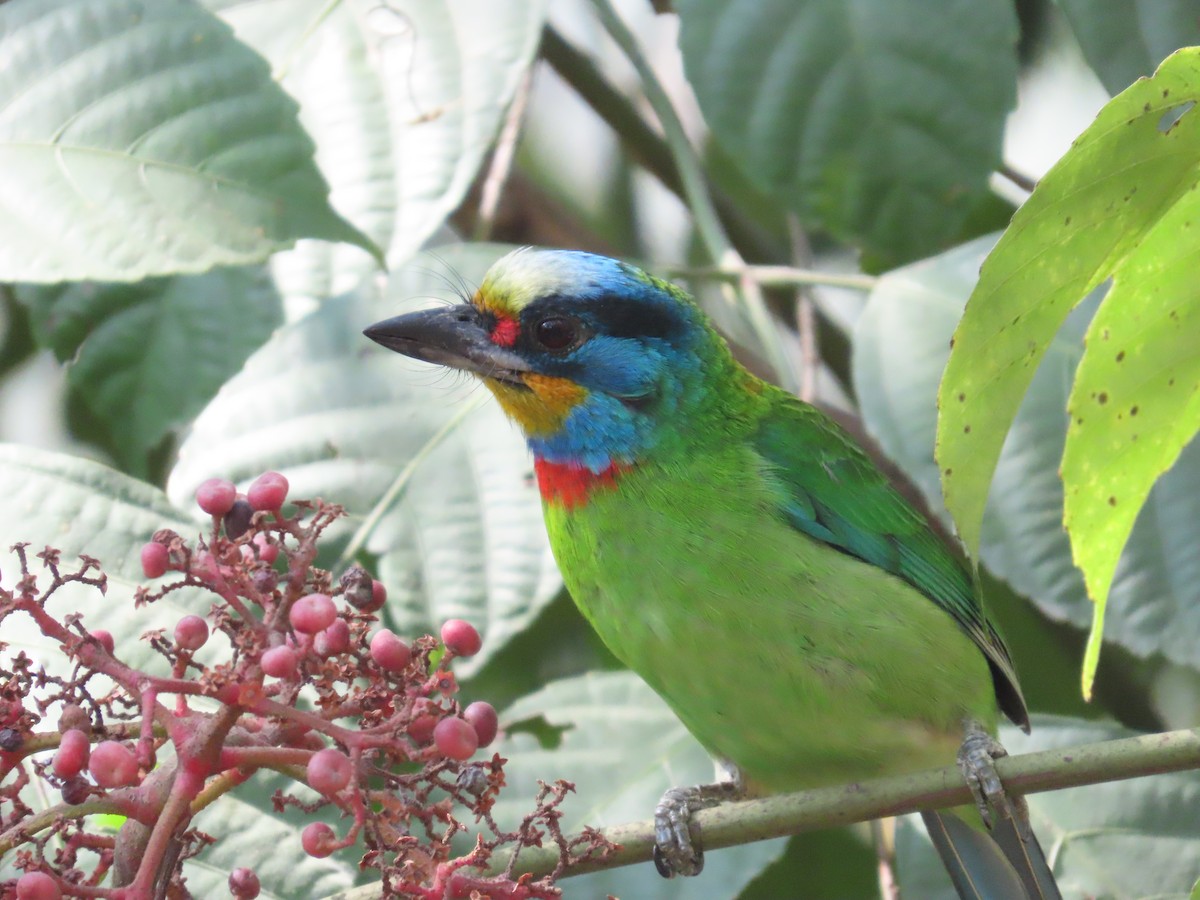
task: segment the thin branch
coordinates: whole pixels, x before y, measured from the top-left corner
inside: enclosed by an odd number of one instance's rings
[[[741,268],[730,268],[717,266],[668,268],[664,270],[669,277],[687,279],[714,279],[735,282],[747,274],[761,286],[767,288],[792,288],[802,285],[816,285],[868,291],[873,290],[878,280],[873,276],[857,274],[840,274],[781,265],[747,265]]]
[[[935,808],[953,807],[974,803],[957,765],[917,773],[727,804],[695,813],[707,850]],[[1200,728],[1148,735],[1007,757],[996,760],[996,769],[1007,789],[1014,794],[1036,793],[1190,769],[1200,768]],[[602,835],[622,847],[604,862],[588,862],[569,869],[569,875],[649,861],[653,845],[653,822],[648,820],[602,830]],[[527,848],[521,853],[516,872],[531,872],[536,877],[549,872],[559,859],[553,848]],[[498,872],[508,861],[499,853],[491,862]],[[377,895],[361,894],[355,900]]]
[[[478,242],[487,241],[491,235],[504,186],[511,172],[532,84],[532,70],[527,70],[508,109],[503,126],[493,151],[491,163],[482,186],[476,221],[471,239]]]

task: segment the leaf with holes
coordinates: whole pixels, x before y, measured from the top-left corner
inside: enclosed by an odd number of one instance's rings
[[[390,266],[401,265],[425,242],[461,202],[493,144],[504,115],[534,59],[545,16],[546,0],[501,3],[494,0],[396,0],[386,3],[367,0],[203,0],[234,28],[237,35],[270,60],[282,85],[300,104],[300,120],[316,142],[318,163],[331,185],[331,204],[384,248]],[[284,295],[326,296],[351,289],[373,265],[369,257],[354,247],[306,240],[271,262]]]
[[[1011,3],[945,0],[933,9],[923,0],[680,0],[680,44],[687,74],[715,139],[760,189],[780,197],[809,222],[841,238],[859,242],[875,257],[896,263],[939,249],[960,232],[971,213],[987,196],[987,177],[999,163],[1003,122],[1016,100],[1016,20]]]
[[[168,492],[182,507],[200,482],[216,474],[246,484],[264,470],[275,469],[288,476],[293,497],[325,497],[343,504],[351,514],[341,533],[361,532],[363,549],[378,559],[378,574],[390,590],[387,614],[405,634],[435,633],[446,618],[466,618],[484,635],[483,651],[457,668],[465,678],[534,619],[562,586],[545,533],[530,457],[517,432],[476,383],[376,347],[360,333],[367,325],[428,302],[429,296],[460,294],[466,281],[478,282],[488,265],[511,248],[466,244],[417,258],[389,278],[386,298],[370,287],[327,301],[316,312],[279,330],[198,416],[170,476]]]
[[[987,491],[1006,432],[1047,346],[1072,308],[1089,292],[1111,277],[1113,284],[1093,324],[1070,403],[1072,420],[1063,466],[1071,547],[1097,607],[1084,682],[1089,685],[1102,632],[1104,603],[1119,554],[1152,483],[1171,465],[1200,425],[1200,398],[1192,392],[1200,371],[1186,351],[1187,323],[1200,301],[1186,274],[1200,247],[1200,117],[1190,111],[1200,96],[1200,49],[1188,49],[1170,56],[1153,78],[1138,82],[1111,102],[1034,191],[985,263],[958,330],[939,394],[938,458],[948,505],[970,550],[977,549]],[[1147,421],[1164,426],[1163,432],[1141,441]]]
[[[1066,441],[1068,396],[1084,350],[1083,341],[1101,299],[1097,292],[1080,304],[1054,336],[1021,403],[996,468],[983,523],[979,559],[1051,618],[1087,628],[1093,612],[1080,571],[1072,565],[1070,540],[1063,527],[1063,485],[1057,473]],[[932,507],[942,512],[939,472],[932,453],[938,418],[934,396],[949,353],[949,341],[994,238],[989,237],[882,276],[854,329],[854,388],[869,432],[920,488]],[[1122,552],[1108,602],[1105,636],[1145,659],[1160,655],[1185,666],[1200,668],[1200,556],[1195,552],[1200,536],[1200,440],[1193,440],[1172,468],[1155,485]]]
[[[295,104],[272,80],[265,60],[236,40],[228,26],[190,0],[8,0],[0,10],[0,200],[0,279],[18,281],[137,280],[153,274],[203,271],[215,265],[257,262],[305,237],[352,242],[371,250],[372,243],[330,209],[327,187],[314,163],[312,143],[297,121]]]

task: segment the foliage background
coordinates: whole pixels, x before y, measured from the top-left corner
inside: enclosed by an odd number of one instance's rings
[[[756,371],[862,416],[868,432],[943,513],[934,450],[938,389],[954,332],[998,231],[1103,104],[1178,48],[1200,43],[1200,4],[1194,0],[936,0],[766,0],[681,0],[659,13],[645,3],[404,0],[10,0],[0,5],[0,461],[0,546],[24,539],[101,557],[115,581],[108,604],[133,593],[137,547],[157,528],[195,529],[189,499],[197,483],[214,474],[245,482],[268,467],[286,473],[296,496],[324,496],[351,509],[334,567],[359,555],[390,585],[392,627],[414,634],[456,615],[480,625],[485,651],[465,669],[465,694],[503,705],[513,814],[526,806],[535,778],[576,780],[571,823],[601,825],[646,818],[663,788],[709,779],[708,761],[664,707],[599,646],[559,588],[522,442],[474,384],[369,348],[360,329],[400,310],[461,296],[511,244],[570,246],[619,255],[687,280]],[[1142,474],[1153,487],[1115,569],[1094,702],[1081,701],[1077,680],[1093,607],[1063,526],[1062,460],[1074,374],[1102,289],[1042,336],[1048,344],[998,461],[979,543],[989,601],[1010,640],[1037,722],[1032,739],[1003,734],[1013,751],[1195,723],[1200,693],[1200,490],[1193,407],[1167,405],[1180,424],[1171,453]],[[1059,861],[1067,896],[1184,896],[1200,872],[1199,779],[1180,774],[1034,798],[1035,826]],[[874,858],[861,830],[840,830],[712,853],[702,879],[664,882],[645,866],[565,882],[567,897],[873,897]],[[319,896],[358,879],[353,860],[304,861],[293,823],[266,814],[267,786],[214,815],[238,853],[207,853],[188,876],[200,896],[217,890],[231,865],[257,865],[277,897]],[[948,888],[915,827],[905,824],[898,839],[900,882],[910,896],[944,896]],[[181,613],[163,606],[107,624],[124,645]],[[1185,242],[1182,219],[1147,244],[1151,263]],[[1200,144],[1184,135],[1178,155],[1181,185],[1196,172]],[[1195,277],[1169,286],[1180,310],[1197,304]],[[737,281],[738,261],[792,267]],[[1200,88],[1181,60],[1175,72],[1184,98]],[[1086,183],[1107,163],[1072,158]],[[800,347],[814,337],[822,365],[806,363]],[[5,635],[15,648],[40,649],[27,635]],[[1139,207],[1156,227],[1163,211]]]

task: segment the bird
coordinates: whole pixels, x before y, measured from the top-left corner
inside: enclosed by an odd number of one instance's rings
[[[665,700],[689,732],[733,775],[727,784],[670,790],[657,811],[656,861],[664,875],[698,873],[704,859],[686,827],[690,811],[726,796],[755,796],[851,782],[985,757],[1004,751],[991,741],[1000,712],[1028,731],[1027,709],[1008,648],[987,616],[967,562],[896,489],[864,450],[825,412],[752,374],[740,363],[697,302],[680,287],[627,262],[580,251],[522,248],[494,262],[475,292],[453,305],[403,314],[368,327],[364,334],[391,351],[477,375],[523,434],[530,450],[551,546],[571,598],[608,648]],[[926,814],[926,822],[961,897],[1058,897],[1052,873],[1026,821],[1017,815],[1000,839],[943,811]]]

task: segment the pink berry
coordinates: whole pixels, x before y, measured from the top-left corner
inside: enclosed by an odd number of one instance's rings
[[[489,703],[482,701],[477,701],[467,706],[462,714],[462,718],[473,727],[477,735],[479,747],[486,747],[494,740],[498,730],[498,717],[495,708]]]
[[[267,650],[263,654],[260,661],[264,674],[277,678],[286,678],[293,677],[298,671],[298,655],[292,648],[281,645]]]
[[[353,764],[349,757],[338,749],[328,748],[315,753],[308,762],[306,772],[308,785],[322,794],[333,795],[347,786],[353,773]]]
[[[404,669],[411,660],[411,648],[391,631],[387,629],[380,629],[372,638],[370,644],[370,654],[372,659],[382,668],[388,671],[398,671]]]
[[[101,629],[97,629],[90,632],[91,637],[99,641],[102,646],[109,655],[113,655],[115,648],[115,643],[113,635],[109,631]]]
[[[258,896],[261,890],[259,878],[253,870],[245,867],[232,869],[228,880],[228,884],[231,894],[238,900],[252,900]]]
[[[89,772],[98,785],[105,788],[117,788],[137,784],[138,766],[134,753],[122,744],[115,741],[102,741],[92,749],[89,761]]]
[[[140,552],[140,558],[145,578],[158,578],[165,574],[168,568],[170,554],[168,549],[165,545],[155,542],[150,542],[143,545]]]
[[[269,564],[273,564],[278,557],[279,551],[279,545],[271,542],[268,536],[263,533],[257,533],[252,540],[259,559]]]
[[[479,745],[479,738],[471,724],[461,718],[449,716],[440,721],[434,729],[433,736],[436,747],[444,756],[460,761],[468,759],[475,752]]]
[[[62,895],[57,883],[51,876],[42,872],[27,872],[16,881],[16,900],[58,900]]]
[[[194,651],[202,647],[206,642],[209,636],[208,624],[202,617],[195,615],[186,615],[179,620],[174,631],[174,637],[176,645],[185,650]]]
[[[197,489],[195,496],[196,502],[203,511],[214,516],[224,516],[232,507],[237,497],[237,491],[235,485],[230,481],[223,479],[213,478],[205,481]]]
[[[448,651],[459,657],[470,657],[479,652],[482,642],[478,631],[469,623],[460,619],[450,619],[445,622],[441,629],[441,638]]]
[[[64,779],[69,779],[79,774],[88,764],[91,747],[89,736],[79,729],[70,729],[62,733],[59,747],[53,758],[52,765],[55,774]]]
[[[282,506],[287,496],[289,487],[287,478],[278,472],[269,471],[260,476],[252,483],[247,491],[247,500],[255,510],[277,511]]]
[[[349,625],[344,619],[338,618],[325,629],[315,635],[313,644],[315,652],[321,657],[326,658],[343,653],[350,648],[350,636]]]
[[[337,617],[337,610],[331,598],[324,594],[309,594],[298,599],[289,610],[289,620],[295,631],[307,634],[314,634],[330,626]]]
[[[301,834],[302,847],[308,855],[318,858],[328,857],[333,851],[333,845],[336,841],[336,834],[330,826],[322,822],[314,822],[305,827]]]

